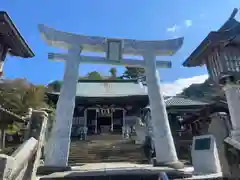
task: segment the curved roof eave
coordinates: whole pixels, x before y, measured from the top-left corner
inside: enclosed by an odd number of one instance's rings
[[[83,51],[88,52],[106,52],[106,41],[109,37],[90,36],[80,35],[75,34],[56,30],[47,26],[40,24],[38,27],[40,32],[41,38],[50,46],[55,46],[53,47],[68,49],[72,45],[74,45],[83,47]],[[180,49],[183,44],[184,38],[180,37],[175,39],[165,40],[139,40],[127,39],[123,39],[124,47],[123,54],[128,55],[141,55],[147,48],[151,47],[151,50],[154,50],[156,56],[170,56],[176,53]],[[120,39],[122,38],[109,38],[112,39]]]
[[[183,63],[183,66],[190,67],[201,66],[205,63],[204,62],[203,54],[207,53],[209,48],[214,46],[215,45],[220,43],[221,42],[229,41],[229,42],[236,37],[237,34],[240,35],[240,22],[235,19],[236,13],[237,15],[238,10],[239,9],[235,8],[232,13],[231,15],[225,23],[220,27],[218,31],[213,31],[208,34],[208,35],[200,44],[190,55]],[[237,27],[237,31],[236,29]]]
[[[1,16],[0,20],[4,22],[6,26],[12,30],[8,35],[9,37],[9,35],[14,39],[15,43],[19,44],[20,47],[17,48],[21,48],[22,53],[17,52],[20,50],[15,51],[14,49],[10,50],[9,53],[14,56],[17,56],[27,58],[31,58],[35,56],[35,55],[24,39],[19,32],[14,24],[11,19],[5,11],[0,11],[0,16]],[[12,48],[11,46],[10,48]]]

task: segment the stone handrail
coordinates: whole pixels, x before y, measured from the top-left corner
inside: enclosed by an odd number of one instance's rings
[[[40,160],[42,153],[42,148],[44,144],[45,136],[45,134],[47,127],[48,114],[46,112],[42,111],[33,110],[32,113],[31,118],[28,120],[30,121],[29,126],[29,130],[27,133],[28,137],[29,135],[28,140],[26,140],[27,136],[25,134],[25,142],[18,147],[11,156],[6,155],[4,154],[0,154],[0,179],[7,180],[34,180],[36,177],[36,173],[37,169],[40,164]]]
[[[0,165],[1,179],[6,180],[19,180],[23,179],[25,173],[29,164],[29,162],[33,157],[36,151],[37,146],[38,142],[35,138],[30,138],[30,139],[22,144],[12,155],[13,156],[9,156],[2,154],[0,154]]]
[[[37,115],[40,119],[39,118],[40,122],[39,123],[41,124],[40,129],[40,131],[38,135],[38,144],[35,159],[33,166],[32,173],[31,177],[32,176],[31,180],[34,180],[36,177],[37,169],[40,165],[40,161],[42,154],[42,149],[45,143],[45,138],[46,132],[48,125],[47,127],[48,118],[48,114],[44,111],[34,111],[33,113]]]

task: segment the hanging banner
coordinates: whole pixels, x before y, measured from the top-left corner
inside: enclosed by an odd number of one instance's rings
[[[112,109],[108,108],[100,108],[99,113],[98,115],[102,117],[110,117],[112,114]]]

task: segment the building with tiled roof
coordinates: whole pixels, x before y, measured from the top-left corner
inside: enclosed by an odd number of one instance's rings
[[[80,80],[77,85],[76,94],[76,99],[74,115],[74,120],[73,125],[79,124],[82,125],[87,125],[90,131],[94,131],[97,132],[100,127],[97,126],[111,126],[112,129],[121,129],[123,124],[127,123],[128,117],[140,115],[141,109],[149,109],[149,101],[146,86],[143,86],[139,81],[135,80]],[[182,97],[164,97],[167,109],[169,113],[175,115],[183,113],[193,112],[200,109],[208,103],[197,100],[194,100]],[[52,92],[48,94],[49,99],[55,103],[56,103],[60,92]]]
[[[165,100],[166,107],[178,107],[183,106],[181,107],[192,106],[204,106],[210,104],[207,102],[196,100],[195,100],[188,98],[181,97],[175,96],[171,97],[164,98]],[[148,108],[150,107],[148,106],[147,106]]]

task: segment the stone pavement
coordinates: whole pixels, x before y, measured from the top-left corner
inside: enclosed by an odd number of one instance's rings
[[[91,163],[89,164],[85,164],[81,166],[73,166],[71,167],[71,171],[59,172],[41,176],[41,179],[51,179],[49,178],[55,179],[65,177],[78,177],[95,176],[126,175],[126,174],[131,175],[147,175],[145,174],[152,175],[156,175],[160,173],[161,172],[165,172],[170,175],[176,177],[182,176],[184,173],[189,174],[193,171],[192,167],[185,168],[180,170],[176,170],[171,168],[165,167],[154,167],[151,165],[138,164],[128,163]]]
[[[183,178],[178,177],[184,174],[190,175],[189,174],[193,173],[193,167],[185,167],[184,169],[178,170],[166,167],[154,167],[151,165],[140,164],[128,163],[90,163],[79,166],[73,166],[71,167],[71,171],[59,172],[54,173],[47,175],[38,176],[38,180],[59,179],[73,179],[77,177],[98,176],[109,176],[120,175],[118,176],[125,175],[140,175],[138,176],[145,175],[156,175],[160,173],[161,172],[165,172],[169,175],[169,179],[183,179]],[[184,179],[209,179],[207,180],[214,179],[222,179],[222,174],[209,174],[205,175],[194,175],[191,177],[185,177]]]

